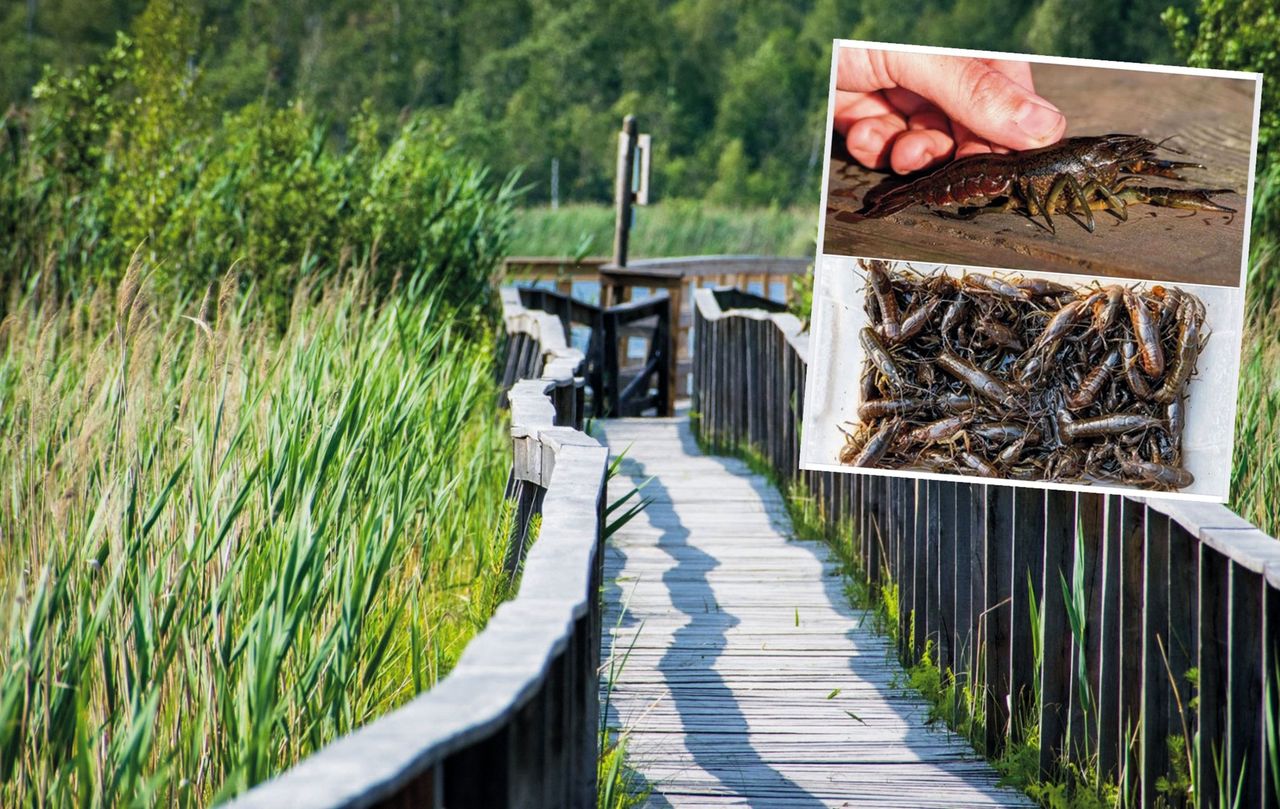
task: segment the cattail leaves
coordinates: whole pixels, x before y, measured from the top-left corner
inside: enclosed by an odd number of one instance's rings
[[[508,442],[492,383],[492,341],[461,331],[428,299],[380,305],[360,283],[317,289],[314,303],[297,307],[283,332],[229,283],[168,312],[149,302],[145,270],[130,269],[102,319],[91,309],[103,301],[84,298],[53,312],[23,300],[0,335],[0,540],[0,804],[205,806],[260,781],[330,739],[407,700],[444,674],[505,592],[498,535]]]

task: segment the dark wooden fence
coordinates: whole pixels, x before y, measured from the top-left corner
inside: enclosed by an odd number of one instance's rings
[[[568,347],[559,318],[522,308],[514,291],[503,291],[503,306],[508,335],[504,381],[509,389],[513,451],[508,497],[515,500],[517,516],[511,565],[523,564],[518,594],[498,609],[483,632],[471,640],[454,670],[427,692],[401,708],[332,743],[278,777],[251,790],[229,804],[237,809],[353,809],[357,807],[436,807],[483,809],[595,806],[599,720],[598,679],[601,620],[599,596],[607,450],[582,432],[582,354]],[[540,532],[525,556],[530,519],[541,514]]]
[[[523,308],[549,313],[558,318],[567,336],[575,325],[590,330],[582,372],[590,392],[586,411],[595,417],[653,415],[672,416],[674,404],[669,371],[673,338],[671,324],[672,301],[664,291],[640,300],[603,308],[574,299],[569,295],[543,288],[522,287],[517,290]],[[630,363],[629,346],[633,338],[645,342],[646,354],[639,364]]]
[[[504,283],[520,286],[550,284],[562,298],[570,299],[575,287],[599,285],[602,306],[631,302],[638,290],[650,295],[664,291],[672,302],[672,348],[669,363],[673,396],[687,396],[691,366],[690,335],[693,319],[692,305],[693,293],[697,288],[731,286],[749,291],[757,290],[766,297],[785,302],[791,300],[794,279],[807,273],[812,265],[812,258],[746,255],[701,256],[631,259],[624,268],[613,265],[605,258],[541,257],[512,257],[505,260],[502,277]]]
[[[928,658],[971,697],[976,742],[991,755],[1024,734],[1038,732],[1041,768],[1050,776],[1063,761],[1096,768],[1120,782],[1128,805],[1153,806],[1161,799],[1157,780],[1173,772],[1171,754],[1191,762],[1203,807],[1220,806],[1220,783],[1231,791],[1225,806],[1270,807],[1280,804],[1276,691],[1280,673],[1280,544],[1222,506],[1158,499],[798,470],[808,342],[799,322],[769,302],[735,291],[696,291],[693,408],[698,433],[710,445],[729,451],[748,449],[763,458],[781,482],[797,485],[818,503],[823,521],[874,587],[897,586],[899,655],[908,666]]]

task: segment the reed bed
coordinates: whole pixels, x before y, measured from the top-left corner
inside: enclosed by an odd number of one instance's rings
[[[1248,319],[1243,342],[1232,476],[1232,509],[1272,536],[1280,536],[1280,454],[1280,302],[1273,303],[1265,310],[1260,301]]]
[[[690,200],[672,200],[637,209],[628,252],[634,258],[724,254],[750,254],[796,256],[811,255],[815,249],[816,223],[812,208],[732,208]],[[573,204],[558,208],[532,207],[516,211],[510,254],[528,256],[576,256],[611,255],[616,214],[611,205]]]
[[[0,327],[0,578],[5,592],[0,647],[0,806],[204,806],[237,793],[428,687],[446,672],[506,593],[501,569],[507,444],[492,378],[494,343],[431,300],[374,302],[358,281],[296,298],[286,329],[255,316],[254,296],[231,281],[183,307],[153,304],[143,270],[135,261],[117,289],[56,308],[19,300]]]

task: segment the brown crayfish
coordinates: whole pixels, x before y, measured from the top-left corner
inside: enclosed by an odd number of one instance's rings
[[[1177,169],[1204,168],[1203,164],[1167,160],[1156,157],[1156,149],[1176,150],[1137,135],[1113,134],[1103,136],[1073,137],[1043,148],[1008,154],[982,154],[957,159],[922,177],[879,193],[869,193],[855,219],[886,217],[916,204],[937,208],[957,206],[957,211],[937,211],[942,215],[965,220],[989,212],[1021,212],[1033,220],[1042,216],[1047,229],[1054,233],[1052,214],[1064,213],[1091,232],[1095,230],[1094,210],[1107,210],[1124,222],[1129,204],[1142,203],[1165,207],[1235,213],[1233,209],[1214,202],[1211,197],[1234,192],[1230,189],[1171,188],[1131,185],[1136,177],[1144,175],[1184,181]]]

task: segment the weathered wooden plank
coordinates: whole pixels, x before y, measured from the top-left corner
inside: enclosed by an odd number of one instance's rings
[[[954,572],[953,669],[958,682],[967,684],[972,667],[973,626],[972,609],[971,566],[972,553],[971,536],[974,504],[971,483],[957,483],[953,485],[954,495]]]
[[[775,497],[763,479],[738,464],[703,461],[691,440],[637,441],[641,434],[652,438],[653,424],[620,419],[602,425],[610,444],[631,447],[623,473],[636,482],[657,473],[646,491],[655,497],[648,509],[619,532],[605,555],[614,584],[606,588],[606,643],[628,658],[610,693],[610,723],[628,728],[631,757],[663,806],[714,806],[719,798],[756,806],[1029,806],[1024,796],[997,786],[998,778],[961,738],[928,725],[928,708],[918,697],[899,688],[900,668],[889,653],[889,643],[849,604],[827,545],[791,540],[791,526],[770,509],[743,510],[740,494],[730,515],[710,497],[682,498],[666,490],[679,485],[681,469],[696,468],[700,477],[729,483],[746,480],[765,504]],[[825,476],[822,498],[834,517],[847,512],[846,501],[877,530],[884,497],[860,497],[892,484],[887,479],[865,478],[852,488],[843,476]],[[896,549],[916,555],[917,534],[937,530],[937,513],[915,515],[914,481],[899,481],[883,534],[900,536]],[[937,541],[920,548],[921,607],[938,599]],[[685,424],[668,420],[660,428],[687,435]]]
[[[1169,671],[1166,664],[1169,632],[1169,606],[1170,594],[1168,588],[1169,546],[1169,522],[1167,517],[1153,510],[1146,512],[1146,533],[1144,545],[1144,603],[1142,657],[1141,772],[1141,804],[1145,807],[1154,807],[1158,798],[1157,779],[1169,773],[1169,757],[1166,739],[1170,710],[1170,690]]]
[[[1230,612],[1228,710],[1229,719],[1227,749],[1228,771],[1231,775],[1233,800],[1241,807],[1262,806],[1262,769],[1266,762],[1264,694],[1262,673],[1263,651],[1262,575],[1233,563],[1230,572]]]
[[[1141,655],[1135,652],[1142,648],[1143,614],[1143,549],[1145,533],[1145,507],[1142,503],[1122,497],[1118,522],[1120,549],[1120,647],[1117,653],[1120,662],[1119,683],[1118,728],[1119,732],[1117,753],[1118,767],[1129,775],[1130,780],[1135,781],[1134,773],[1138,772],[1138,753],[1135,742],[1141,716]]]
[[[1072,652],[1073,685],[1070,694],[1071,703],[1068,753],[1071,761],[1078,764],[1086,764],[1094,760],[1097,754],[1097,733],[1098,705],[1101,688],[1103,588],[1105,569],[1105,499],[1103,495],[1079,493],[1077,497],[1077,521],[1083,558],[1077,558],[1074,563],[1082,567],[1086,611],[1084,631],[1084,649],[1073,643]],[[1084,674],[1083,685],[1078,679],[1082,670]]]
[[[1196,665],[1199,615],[1197,605],[1199,586],[1198,542],[1184,527],[1170,520],[1168,540],[1169,584],[1169,636],[1167,644],[1168,667],[1171,680],[1171,700],[1167,733],[1182,736],[1189,748],[1192,740],[1191,732],[1194,727],[1194,713],[1190,704],[1195,694],[1195,687],[1189,672]]]
[[[1040,770],[1046,777],[1054,777],[1064,749],[1068,722],[1072,673],[1070,669],[1072,641],[1064,583],[1070,588],[1073,580],[1076,515],[1075,493],[1050,490],[1045,492],[1045,520],[1043,554],[1044,594],[1041,611],[1041,626],[1043,655],[1040,686]]]
[[[1273,717],[1274,723],[1265,738],[1268,745],[1280,744],[1280,739],[1274,736],[1280,732],[1280,717],[1275,716],[1280,710],[1280,593],[1268,581],[1263,592],[1263,625],[1261,633],[1263,644],[1262,676],[1264,685],[1264,703]],[[1265,805],[1272,809],[1280,805],[1280,773],[1271,766],[1269,757],[1266,766],[1262,767],[1262,791]]]
[[[1014,529],[1010,538],[1012,564],[1009,591],[1011,600],[1010,681],[1013,730],[1020,738],[1024,731],[1023,725],[1040,709],[1034,700],[1038,689],[1035,654],[1036,644],[1034,636],[1040,629],[1032,623],[1033,604],[1038,605],[1044,593],[1057,595],[1056,580],[1047,580],[1045,576],[1045,549],[1043,543],[1046,520],[1045,491],[1019,487],[1013,491]]]
[[[985,692],[985,721],[986,749],[989,755],[996,755],[1002,750],[1007,739],[1010,719],[1009,707],[1012,624],[1011,593],[1013,577],[1013,490],[1004,486],[988,486],[986,492],[986,588],[985,629],[982,650],[984,656]]]
[[[971,548],[969,572],[971,599],[970,616],[968,625],[969,647],[969,685],[976,694],[985,682],[984,668],[988,662],[983,647],[988,632],[987,593],[987,532],[986,528],[987,488],[986,484],[967,484],[970,490],[971,509],[970,516],[970,538]],[[984,700],[977,709],[986,725],[986,704]]]
[[[935,516],[936,524],[933,528],[937,539],[937,563],[933,566],[937,572],[938,590],[936,614],[937,620],[935,634],[938,644],[938,664],[943,671],[951,671],[954,667],[956,564],[955,540],[956,530],[956,484],[952,482],[935,482],[931,492],[936,498],[936,504],[931,505],[931,513]]]
[[[911,632],[912,638],[912,662],[923,660],[930,640],[929,618],[931,605],[929,581],[930,563],[929,542],[928,481],[912,480],[906,491],[907,499],[906,505],[910,514],[911,528],[909,535],[914,544],[912,595],[913,599]]]
[[[1200,548],[1199,647],[1198,663],[1199,681],[1199,707],[1197,713],[1197,780],[1216,792],[1218,780],[1218,762],[1225,760],[1227,753],[1229,666],[1231,601],[1222,594],[1230,594],[1230,561],[1215,550],[1202,544]]]
[[[894,578],[898,585],[898,633],[897,640],[899,659],[909,661],[912,653],[911,642],[914,601],[914,542],[907,518],[907,486],[914,486],[914,481],[901,478],[889,478],[888,482],[890,493],[889,505],[890,511],[889,521],[897,550],[897,570]]]
[[[1103,496],[1102,567],[1102,586],[1101,605],[1102,641],[1098,658],[1098,703],[1097,726],[1098,748],[1098,771],[1113,779],[1119,771],[1121,742],[1120,737],[1120,624],[1120,596],[1121,498],[1113,493]]]

